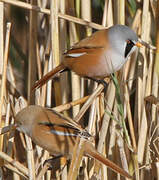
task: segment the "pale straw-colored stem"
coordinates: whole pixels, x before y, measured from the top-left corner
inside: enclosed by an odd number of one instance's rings
[[[0,151],[0,157],[4,159],[6,161],[11,164],[15,167],[26,176],[29,176],[29,173],[27,168],[23,165],[17,161],[13,159],[9,156],[3,152]]]
[[[82,107],[79,112],[74,119],[74,120],[78,122],[89,107],[94,99],[101,93],[104,88],[104,87],[101,83],[92,94],[86,102]]]
[[[4,58],[3,60],[4,50],[4,3],[0,2],[0,45],[1,43],[0,48],[0,74],[2,74],[3,62]]]
[[[0,123],[1,125],[2,111],[3,105],[5,92],[6,88],[7,70],[8,59],[9,45],[10,35],[11,27],[11,23],[7,23],[6,33],[5,48],[4,57],[3,68],[2,77],[2,81],[0,91]]]

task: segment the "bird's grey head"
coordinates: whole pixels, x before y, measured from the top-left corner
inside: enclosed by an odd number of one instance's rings
[[[27,107],[23,109],[20,112],[19,111],[15,117],[15,122],[17,126],[17,129],[22,132],[28,134],[26,135],[31,136],[32,129],[33,127],[32,125],[34,121],[34,116],[32,115],[36,115],[37,108],[34,108],[34,106],[30,106],[28,107]]]
[[[111,46],[112,50],[113,48],[114,50],[125,58],[127,58],[136,48],[136,46],[135,46],[138,40],[136,33],[127,26],[123,25],[116,25],[111,27],[110,27],[108,32],[108,36]]]

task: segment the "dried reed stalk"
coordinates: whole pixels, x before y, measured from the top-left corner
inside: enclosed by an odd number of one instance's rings
[[[103,118],[102,127],[101,125],[99,140],[97,148],[98,152],[103,152],[103,148],[105,144],[106,137],[108,132],[108,129],[110,121],[110,116],[109,114],[111,113],[113,106],[115,98],[115,88],[112,82],[109,85],[106,96],[107,97],[106,102],[105,113]],[[99,173],[100,164],[97,160],[95,165],[94,172],[94,176]]]
[[[59,52],[59,31],[58,26],[59,28],[58,19],[58,4],[59,6],[58,0],[54,0],[56,1],[51,1],[51,20],[50,18],[51,22],[51,40],[52,56],[52,61],[54,65],[55,68],[58,64],[59,66],[60,61]],[[55,100],[57,105],[61,104],[61,93],[60,86],[59,82],[56,82],[55,80],[54,84],[55,94],[56,92]]]
[[[68,176],[68,179],[75,180],[76,180],[78,173],[80,165],[80,163],[82,159],[84,151],[85,142],[86,140],[82,138],[77,137],[75,147],[73,153],[73,158],[71,162],[70,168]]]
[[[59,21],[60,29],[59,27],[60,39],[60,63],[63,59],[63,54],[67,49],[67,23],[64,19],[60,19]],[[61,73],[60,83],[62,84],[60,85],[66,88],[61,88],[62,104],[64,104],[69,101],[68,100],[69,96],[70,88],[68,85],[69,84],[68,77],[64,72],[62,75]],[[60,6],[59,11],[60,13],[65,14],[66,12],[66,6],[67,2],[65,0],[61,0],[60,2]]]
[[[101,93],[104,88],[104,86],[100,84],[92,94],[86,102],[82,107],[80,110],[80,112],[76,115],[77,116],[73,119],[78,122],[89,107],[94,99]]]
[[[2,114],[4,106],[4,99],[6,95],[6,90],[7,72],[8,56],[9,49],[10,37],[11,28],[11,24],[12,23],[8,22],[6,28],[6,35],[4,53],[3,67],[2,78],[1,84],[0,95],[0,125],[1,129],[4,124],[4,121],[2,121]],[[0,149],[2,152],[3,144],[3,136],[1,136],[0,139]],[[1,166],[3,165],[3,161],[1,158],[0,161]]]
[[[11,170],[14,174],[15,175],[16,173],[16,178],[17,180],[20,179],[18,175],[19,175],[25,178],[25,179],[29,179],[27,178],[29,177],[19,171],[16,167],[8,163],[5,163],[4,165],[7,169]]]
[[[28,70],[28,103],[30,104],[34,104],[35,102],[35,96],[33,92],[32,93],[32,88],[36,80],[36,61],[37,57],[35,51],[36,53],[37,36],[37,12],[33,11],[30,11],[29,26],[29,53]],[[36,1],[32,0],[31,3],[32,5],[36,5],[37,4]]]
[[[1,125],[2,115],[2,111],[4,99],[6,86],[7,72],[8,57],[9,47],[10,34],[11,28],[11,23],[7,23],[6,35],[5,46],[4,59],[3,66],[2,79],[0,95],[0,123]]]
[[[0,152],[0,157],[6,161],[11,164],[16,168],[22,173],[25,175],[23,176],[29,176],[28,169],[20,163],[17,161],[13,159],[9,156],[3,152]]]
[[[139,131],[138,148],[138,161],[141,163],[143,163],[145,148],[147,137],[147,127],[148,129],[147,122],[145,107],[143,105],[143,99],[145,95],[145,91],[146,85],[145,87],[146,81],[146,76],[145,76],[147,73],[147,62],[146,57],[145,48],[143,48],[139,50],[144,58],[144,61],[140,63],[142,63],[142,74],[139,74],[138,81],[138,98],[137,96],[138,102],[138,125]],[[146,41],[149,36],[148,31],[146,30],[148,30],[147,26],[150,26],[150,22],[148,17],[149,15],[149,1],[145,0],[147,1],[144,1],[143,6],[142,24],[142,31],[141,38]],[[140,172],[136,173],[136,179],[139,179],[139,173]]]
[[[85,103],[85,102],[89,97],[90,96],[86,96],[84,97],[79,99],[71,102],[69,103],[63,104],[59,106],[54,107],[53,109],[56,111],[61,112],[67,110],[68,110],[72,107],[80,104],[80,105],[84,103]]]
[[[123,24],[124,26],[125,22],[125,1],[118,1],[118,19],[119,17],[118,22],[119,24]]]
[[[79,76],[78,76],[73,72],[71,72],[71,80],[72,82],[71,87],[72,93],[71,97],[72,95],[72,100],[74,101],[75,99],[79,99],[80,97],[80,80]],[[70,47],[72,46],[79,41],[79,34],[78,34],[76,26],[74,22],[69,22],[69,35],[70,43]],[[70,15],[74,16],[75,14],[75,2],[71,0],[69,0],[67,3],[67,7],[66,9]],[[75,116],[79,111],[79,106],[75,106],[77,107],[73,107],[72,112],[73,110],[73,117],[75,117]]]
[[[1,43],[0,50],[0,74],[2,74],[3,68],[2,70],[3,65],[3,61],[4,47],[4,36],[3,38],[4,31],[3,26],[4,28],[4,3],[0,2],[0,45]]]

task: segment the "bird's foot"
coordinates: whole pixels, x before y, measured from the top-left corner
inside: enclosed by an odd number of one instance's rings
[[[48,170],[50,170],[55,169],[53,170],[61,168],[60,167],[60,158],[64,156],[60,155],[46,160],[45,161],[43,165],[43,166],[47,165],[48,166]]]

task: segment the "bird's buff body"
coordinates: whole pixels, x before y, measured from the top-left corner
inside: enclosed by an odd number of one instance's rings
[[[96,80],[103,80],[104,78],[117,71],[122,67],[127,60],[130,55],[135,51],[137,47],[142,45],[138,42],[138,38],[134,31],[132,31],[129,27],[122,25],[116,25],[106,29],[95,32],[93,35],[82,40],[76,44],[69,50],[65,54],[64,52],[64,57],[62,63],[43,77],[43,78],[36,82],[33,88],[37,88],[41,86],[47,82],[51,78],[59,72],[62,72],[66,70],[71,70],[80,76]]]
[[[17,129],[21,131],[31,137],[35,144],[39,145],[40,146],[51,153],[51,154],[56,156],[60,155],[65,156],[68,158],[72,158],[76,140],[77,137],[81,137],[81,136],[86,139],[84,146],[84,155],[95,158],[96,159],[102,163],[106,165],[114,171],[115,171],[126,177],[131,178],[129,174],[114,163],[96,151],[92,143],[88,140],[90,136],[90,135],[87,131],[83,129],[75,122],[72,119],[66,118],[62,115],[52,110],[38,106],[34,106],[32,105],[22,110],[16,115],[15,120],[17,127]]]

